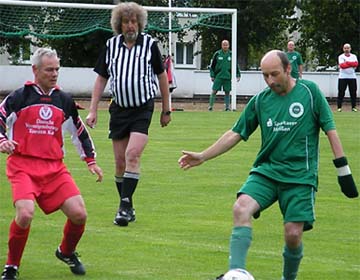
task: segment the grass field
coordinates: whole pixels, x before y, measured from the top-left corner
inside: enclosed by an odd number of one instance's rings
[[[66,144],[67,151],[66,162],[81,190],[85,200],[89,216],[86,231],[78,247],[81,258],[88,270],[83,279],[160,280],[204,280],[211,279],[227,270],[229,238],[232,227],[232,206],[236,192],[246,178],[260,144],[259,132],[255,133],[248,142],[242,142],[230,152],[201,166],[185,172],[178,167],[177,161],[183,149],[198,151],[208,146],[233,124],[238,117],[239,112],[173,112],[171,125],[165,128],[159,128],[159,112],[155,112],[150,131],[150,140],[142,159],[141,179],[134,199],[138,220],[125,228],[116,227],[112,223],[118,202],[118,197],[113,181],[114,164],[111,143],[107,138],[108,112],[104,110],[99,112],[99,123],[91,133],[97,148],[98,162],[104,171],[104,182],[95,184],[95,177],[88,173],[85,164],[81,162],[68,140]],[[317,220],[313,230],[304,234],[304,256],[297,280],[360,280],[360,199],[347,199],[340,191],[336,178],[336,171],[332,163],[332,154],[325,136],[321,134],[320,185],[316,203]],[[47,279],[75,279],[67,267],[53,256],[62,236],[62,229],[65,219],[61,212],[46,216],[37,208],[30,235],[24,254],[20,271],[20,280]],[[283,230],[279,208],[275,205],[262,214],[261,218],[255,221],[253,241],[248,257],[248,270],[259,280],[280,280],[282,264]],[[360,189],[360,113],[341,112],[335,114],[338,131],[355,178]],[[10,189],[5,176],[5,154],[0,154],[0,264],[6,261],[8,226],[14,214],[10,196]],[[88,112],[82,111],[83,117]]]

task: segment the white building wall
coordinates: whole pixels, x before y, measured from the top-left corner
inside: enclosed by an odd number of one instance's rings
[[[191,98],[195,95],[210,95],[212,83],[210,79],[209,71],[204,70],[182,69],[175,69],[176,78],[178,87],[174,91],[172,97]],[[92,68],[81,68],[61,67],[59,76],[58,83],[65,91],[72,93],[75,96],[90,97],[96,76]],[[26,80],[33,80],[33,76],[31,66],[18,66],[0,65],[0,94],[6,94],[17,88],[21,87]],[[241,80],[237,84],[236,95],[245,96],[251,96],[261,91],[266,85],[260,71],[242,71]],[[337,82],[338,72],[304,72],[303,78],[316,82],[327,98],[335,98],[337,95]],[[358,86],[360,84],[360,73],[357,73]],[[105,93],[108,94],[108,86]],[[346,98],[350,94],[347,91]]]

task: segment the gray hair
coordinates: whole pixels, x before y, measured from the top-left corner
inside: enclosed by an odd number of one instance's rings
[[[143,7],[138,4],[134,2],[122,2],[113,8],[111,18],[111,24],[113,32],[117,35],[122,33],[122,31],[121,26],[123,17],[125,17],[130,18],[130,17],[135,15],[136,16],[139,27],[139,32],[142,32],[145,28],[147,21],[148,16],[147,12]]]
[[[57,51],[49,48],[40,48],[36,50],[32,57],[32,65],[34,65],[38,67],[41,66],[42,60],[42,59],[44,56],[51,57],[57,57]]]

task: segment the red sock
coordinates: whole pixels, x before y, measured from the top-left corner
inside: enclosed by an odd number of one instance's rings
[[[60,245],[60,250],[63,255],[68,256],[69,256],[74,252],[77,245],[82,236],[83,233],[85,229],[85,224],[81,225],[77,225],[73,223],[72,223],[70,219],[68,219],[64,227],[63,236],[63,237],[62,241]]]
[[[24,229],[17,225],[15,221],[16,220],[13,220],[10,226],[9,232],[8,249],[8,256],[6,264],[9,265],[13,265],[20,266],[20,263],[23,253],[28,237],[30,229],[30,225],[28,228]]]

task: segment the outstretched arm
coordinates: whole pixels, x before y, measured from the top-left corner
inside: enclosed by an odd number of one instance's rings
[[[192,167],[197,166],[201,164],[206,161],[216,157],[228,151],[232,148],[239,142],[241,141],[241,136],[231,130],[229,130],[222,135],[215,143],[203,151],[199,153],[187,151],[182,151],[183,154],[178,161],[179,164],[182,169],[186,170]]]

